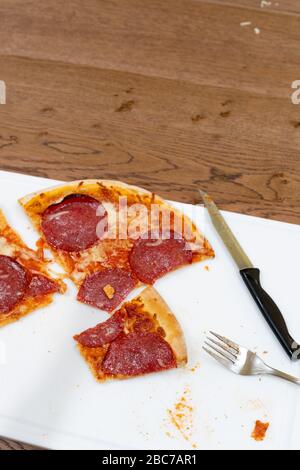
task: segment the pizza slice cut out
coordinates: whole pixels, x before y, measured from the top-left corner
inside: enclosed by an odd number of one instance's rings
[[[182,330],[177,320],[163,299],[153,287],[148,287],[137,297],[131,301],[126,303],[106,321],[75,336],[79,351],[89,366],[96,379],[101,382],[111,379],[124,379],[167,370],[184,366],[187,361],[187,354],[185,342]]]
[[[66,286],[61,280],[52,278],[49,274],[47,268],[47,263],[40,257],[39,253],[27,247],[17,233],[8,224],[2,211],[0,209],[0,327],[18,320],[22,317],[37,309],[45,306],[51,303],[54,293],[64,293]]]

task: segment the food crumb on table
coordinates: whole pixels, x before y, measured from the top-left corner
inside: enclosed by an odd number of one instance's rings
[[[261,8],[263,8],[268,7],[272,5],[272,2],[271,1],[263,0],[261,2],[261,6],[260,4]]]

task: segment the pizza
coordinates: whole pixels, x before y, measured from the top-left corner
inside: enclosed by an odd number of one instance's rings
[[[155,194],[140,188],[119,182],[106,180],[85,180],[62,184],[52,188],[25,196],[19,201],[41,236],[40,246],[51,250],[54,256],[78,288],[78,300],[82,302],[112,313],[133,289],[142,284],[153,285],[157,279],[179,267],[209,258],[214,256],[213,249],[189,218]]]
[[[48,305],[52,300],[53,294],[60,292],[63,293],[65,289],[64,283],[60,280],[51,278],[47,270],[47,263],[41,258],[39,253],[27,247],[17,233],[9,226],[3,213],[0,210],[0,326],[16,321],[36,309]]]
[[[186,347],[181,327],[165,302],[153,287],[147,287],[140,295],[131,301],[127,302],[106,321],[75,336],[74,337],[81,354],[89,366],[96,379],[100,382],[111,379],[123,379],[184,366],[187,361]]]

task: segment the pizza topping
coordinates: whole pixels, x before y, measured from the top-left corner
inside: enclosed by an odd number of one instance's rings
[[[142,318],[136,318],[134,323],[133,326],[134,331],[154,331],[155,329],[155,324],[151,319],[151,318],[144,316],[140,317]]]
[[[143,306],[133,301],[125,304],[123,307],[126,317],[126,322],[125,326],[126,332],[139,331],[155,331],[157,326],[155,319],[147,312],[143,311]]]
[[[18,262],[11,257],[0,255],[0,313],[8,313],[25,297],[36,297],[54,293],[59,291],[59,287],[57,283],[44,275],[37,273],[32,274]]]
[[[162,238],[158,239],[141,237],[135,243],[130,254],[130,264],[132,270],[139,280],[147,284],[153,284],[158,278],[180,266],[192,263],[192,251],[187,243],[184,239],[175,237],[175,232],[170,232],[170,238]]]
[[[84,346],[91,348],[97,348],[102,346],[110,342],[115,340],[123,331],[124,320],[124,316],[118,313],[117,313],[105,322],[100,324],[93,328],[88,329],[79,335],[74,336],[74,339]]]
[[[124,300],[131,290],[136,286],[136,282],[131,273],[123,269],[117,268],[109,268],[109,269],[98,271],[86,277],[78,293],[77,299],[82,302],[107,311],[111,312]],[[109,285],[114,290],[114,294],[111,300],[103,289]]]
[[[12,258],[4,255],[0,255],[0,313],[7,313],[13,309],[18,302],[24,297],[29,280],[26,270],[16,261]]]
[[[103,287],[103,290],[105,294],[109,300],[113,299],[115,293],[115,289],[109,284],[107,284],[107,285]]]
[[[59,286],[54,281],[43,275],[34,273],[32,276],[29,285],[27,289],[26,294],[28,297],[34,297],[46,295],[58,292],[59,290]]]
[[[123,334],[118,337],[110,346],[102,364],[102,368],[103,372],[109,375],[113,375],[134,376],[142,374],[174,368],[176,368],[176,360],[173,351],[167,342],[160,336],[155,333],[147,332],[140,332],[136,331],[127,335]]]
[[[106,216],[106,211],[100,202],[91,197],[79,194],[66,197],[62,202],[48,206],[42,217],[41,229],[47,241],[53,248],[68,252],[79,252],[89,248],[94,245],[99,241],[97,234],[97,226],[100,220]]]

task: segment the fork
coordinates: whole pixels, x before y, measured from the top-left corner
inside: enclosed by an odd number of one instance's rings
[[[210,331],[211,337],[207,336],[203,350],[229,370],[239,375],[247,376],[256,375],[272,375],[294,383],[300,386],[300,379],[287,374],[276,369],[270,367],[255,353],[222,336]]]

